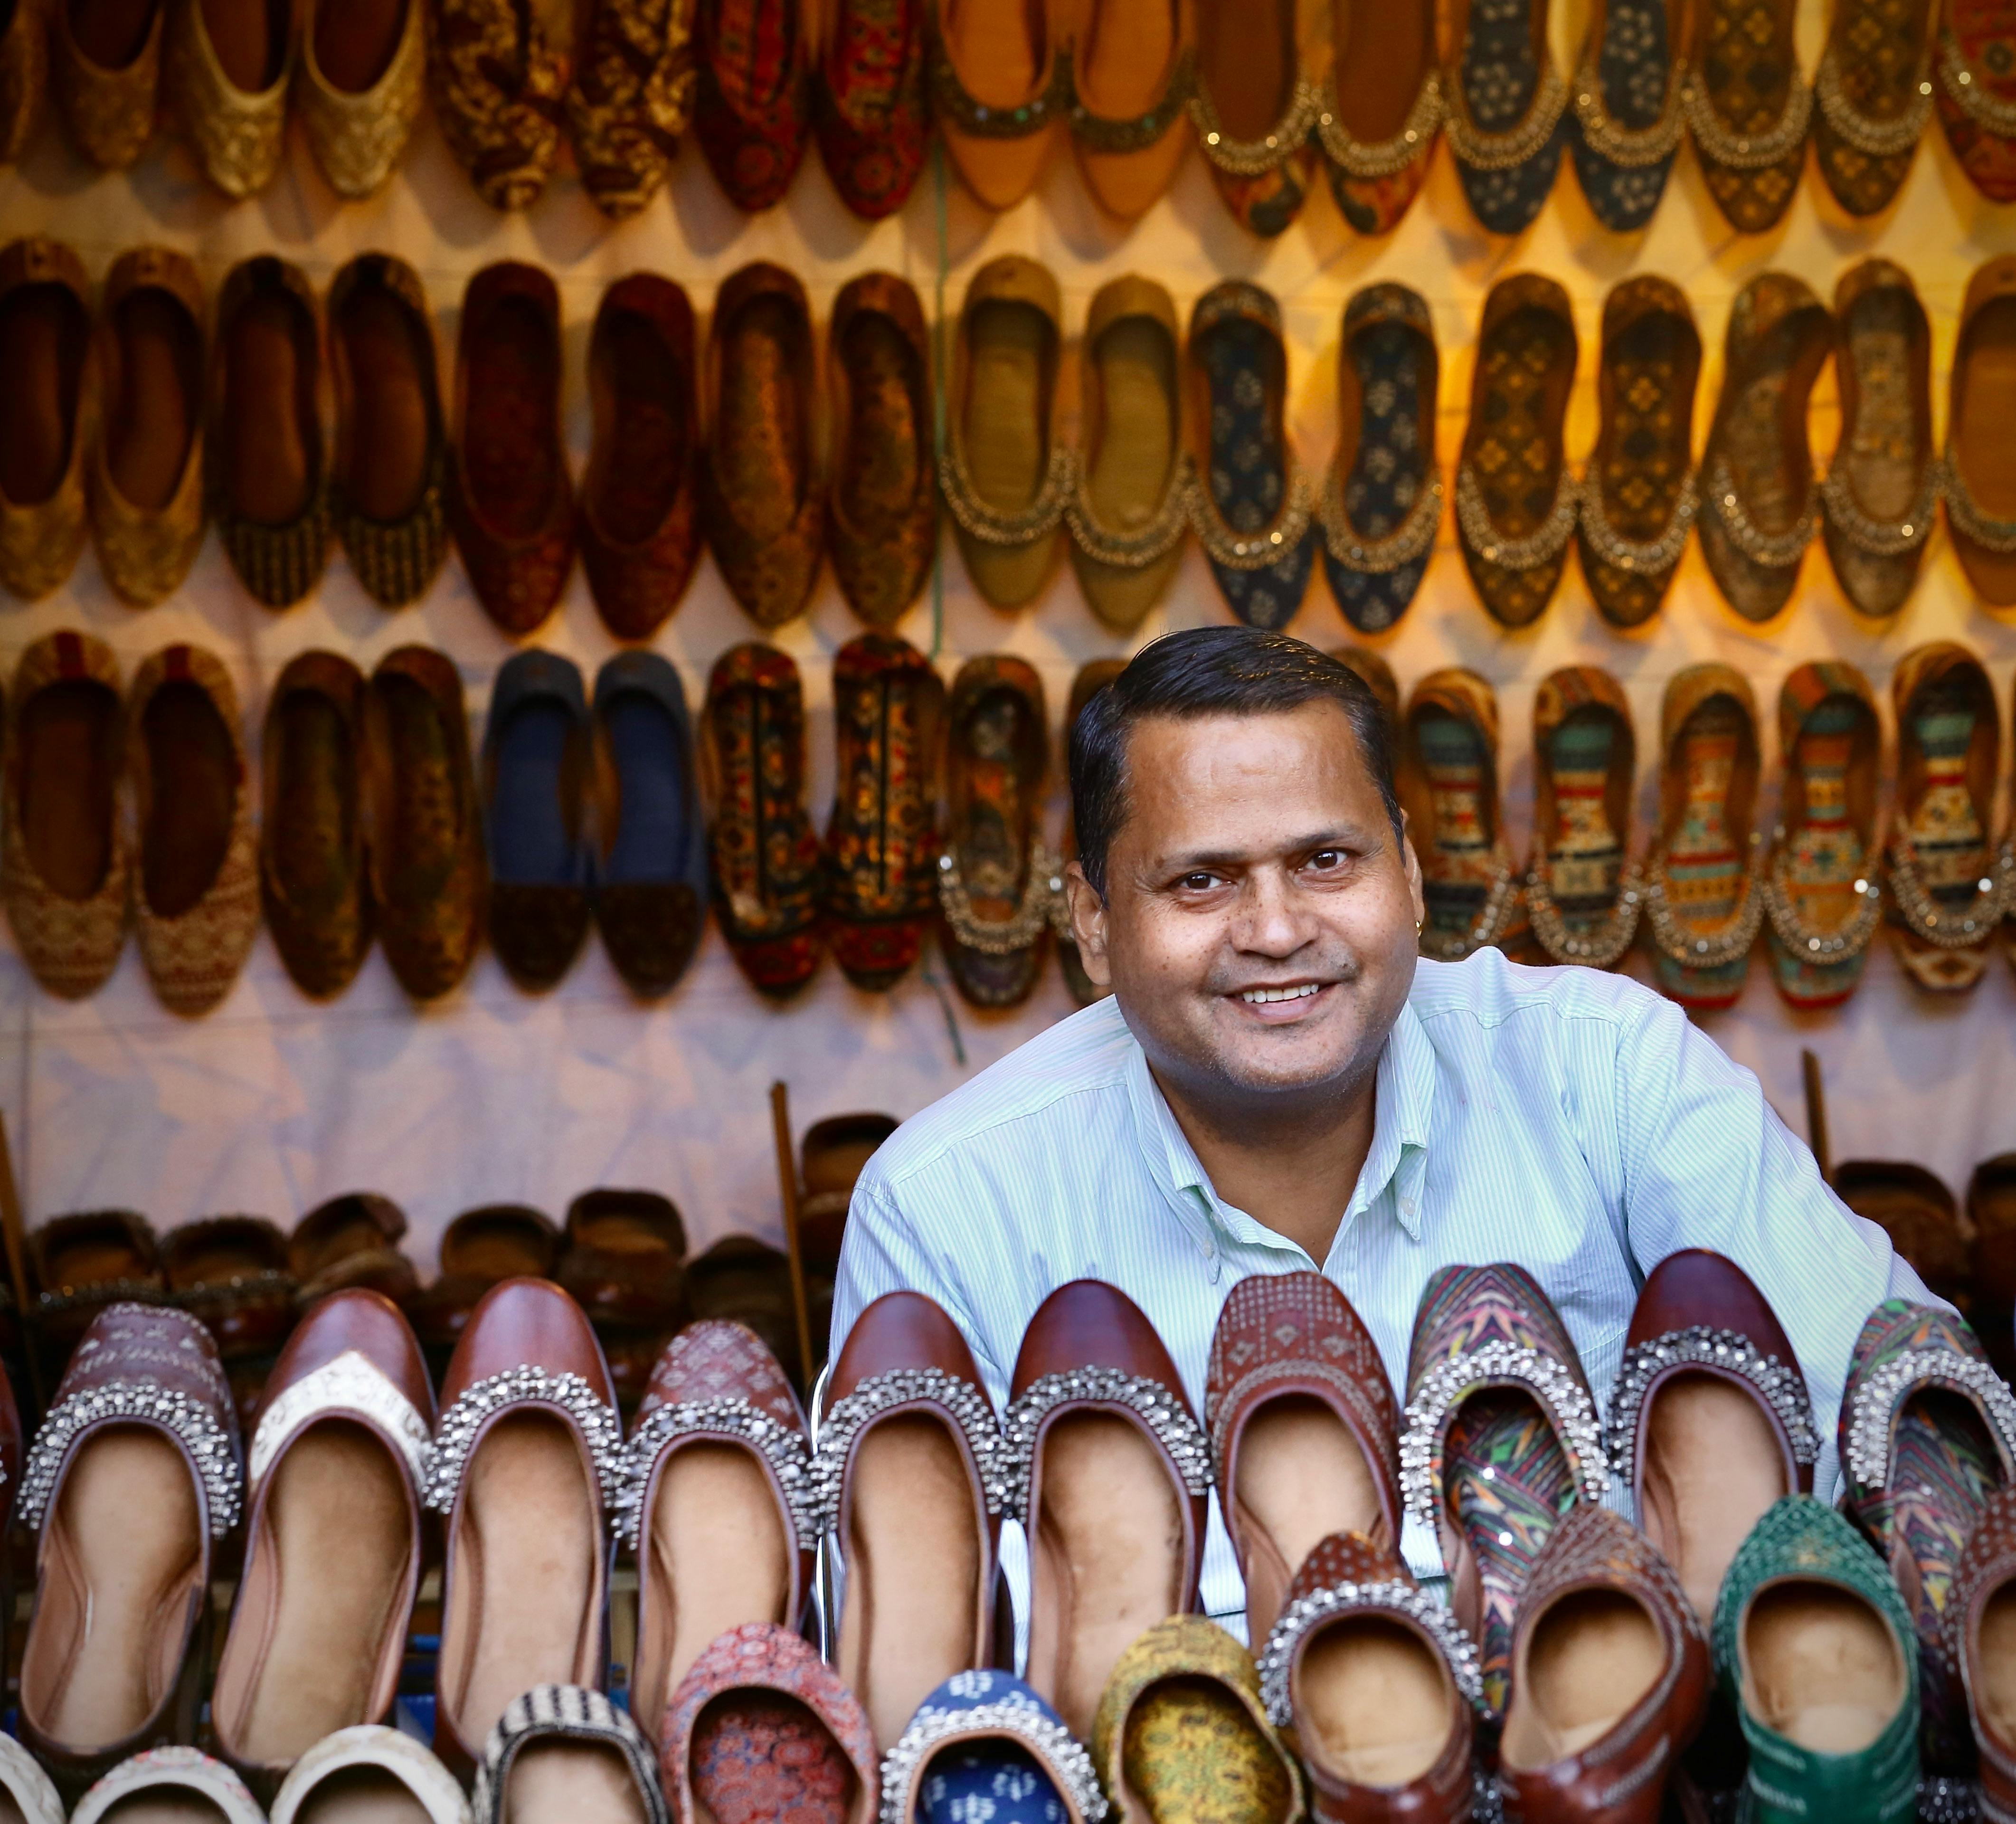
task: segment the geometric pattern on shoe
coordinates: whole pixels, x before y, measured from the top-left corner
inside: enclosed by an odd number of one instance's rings
[[[1031,1689],[1006,1672],[978,1669],[956,1674],[927,1697],[882,1763],[882,1824],[913,1824],[913,1816],[928,1824],[1100,1824],[1109,1810],[1097,1782],[1090,1755],[1072,1736],[1057,1714]]]
[[[491,1732],[473,1782],[473,1809],[477,1824],[502,1824],[513,1761],[520,1748],[537,1739],[556,1737],[607,1746],[624,1757],[643,1804],[647,1824],[668,1824],[668,1813],[659,1786],[655,1753],[628,1715],[599,1692],[571,1685],[541,1685],[511,1700]]]

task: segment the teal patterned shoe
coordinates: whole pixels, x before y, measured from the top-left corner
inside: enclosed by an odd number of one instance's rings
[[[1908,1824],[1917,1807],[1918,1662],[1909,1612],[1895,1584],[1845,1519],[1810,1497],[1791,1495],[1773,1505],[1737,1552],[1718,1599],[1712,1639],[1718,1679],[1739,1712],[1751,1761],[1741,1813],[1748,1824]]]

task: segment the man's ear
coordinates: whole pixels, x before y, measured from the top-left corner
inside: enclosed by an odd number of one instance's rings
[[[1411,899],[1413,914],[1418,928],[1424,921],[1426,911],[1422,870],[1411,835],[1411,819],[1403,809],[1402,816],[1402,861]]]
[[[1067,864],[1064,879],[1067,907],[1073,933],[1086,975],[1093,985],[1103,990],[1111,987],[1111,971],[1106,952],[1107,908],[1090,883],[1078,862],[1075,860]]]

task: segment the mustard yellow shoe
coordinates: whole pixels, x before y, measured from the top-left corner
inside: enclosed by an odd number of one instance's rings
[[[287,94],[297,53],[293,9],[274,7],[264,0],[175,0],[164,76],[167,99],[206,178],[226,196],[239,200],[262,192],[277,171],[284,150]]]

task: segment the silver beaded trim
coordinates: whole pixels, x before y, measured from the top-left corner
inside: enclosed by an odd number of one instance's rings
[[[617,1415],[582,1377],[568,1372],[553,1375],[529,1364],[495,1374],[473,1384],[441,1415],[436,1429],[425,1492],[426,1505],[444,1516],[452,1513],[464,1472],[479,1432],[494,1415],[510,1405],[525,1404],[556,1408],[573,1420],[587,1447],[605,1507],[613,1512],[623,1492],[625,1465],[621,1425]]]
[[[615,1534],[619,1541],[634,1551],[639,1548],[643,1505],[654,1468],[661,1455],[674,1443],[689,1437],[705,1436],[745,1444],[761,1456],[775,1476],[798,1537],[808,1543],[819,1532],[812,1459],[802,1430],[782,1423],[744,1397],[718,1397],[700,1400],[674,1402],[656,1408],[639,1423],[621,1452],[621,1487],[614,1501]]]
[[[1463,1397],[1486,1386],[1517,1384],[1532,1392],[1554,1423],[1586,1499],[1600,1501],[1608,1488],[1610,1476],[1593,1400],[1573,1371],[1557,1357],[1535,1347],[1493,1339],[1472,1350],[1443,1359],[1422,1376],[1406,1406],[1399,1447],[1400,1479],[1406,1509],[1427,1527],[1437,1526],[1441,1442],[1450,1417]]]
[[[1251,178],[1276,169],[1301,148],[1323,111],[1321,96],[1314,85],[1301,78],[1297,80],[1287,109],[1273,128],[1258,141],[1234,141],[1226,133],[1200,74],[1187,102],[1202,151],[1208,161],[1229,175]]]
[[[954,854],[948,849],[938,856],[938,895],[943,915],[955,938],[962,946],[992,956],[1013,955],[1027,949],[1056,923],[1054,908],[1064,893],[1063,863],[1039,840],[1031,842],[1028,876],[1022,896],[1009,918],[999,921],[982,919],[975,911]]]
[[[1766,533],[1756,526],[1744,505],[1725,459],[1719,454],[1712,460],[1705,478],[1708,503],[1739,552],[1765,568],[1787,568],[1797,564],[1817,530],[1820,506],[1818,487],[1810,485],[1798,521],[1788,532],[1777,534]]]
[[[87,1429],[110,1422],[149,1424],[170,1433],[190,1455],[203,1487],[211,1537],[221,1539],[236,1525],[243,1505],[243,1478],[232,1440],[207,1405],[182,1393],[148,1381],[116,1380],[70,1396],[51,1410],[38,1430],[23,1467],[15,1511],[16,1519],[31,1530],[39,1527],[72,1447]]]
[[[1331,108],[1324,108],[1317,118],[1315,128],[1325,154],[1348,177],[1369,182],[1397,175],[1427,153],[1448,113],[1440,71],[1431,70],[1424,78],[1401,130],[1386,141],[1363,142],[1352,136]]]
[[[1834,47],[1831,44],[1823,54],[1816,69],[1813,92],[1822,115],[1838,137],[1853,149],[1872,158],[1895,157],[1909,153],[1915,148],[1932,111],[1933,100],[1928,59],[1913,81],[1913,94],[1904,113],[1893,121],[1880,121],[1862,111],[1845,95]]]
[[[1917,1786],[1917,1824],[1974,1824],[1981,1814],[1975,1783],[1971,1779],[1935,1775],[1921,1777]]]
[[[1941,468],[1940,486],[1949,521],[1956,532],[1975,544],[1997,555],[2016,555],[2016,520],[1997,519],[1985,513],[1975,502],[1949,448]]]
[[[1619,124],[1606,107],[1595,60],[1597,48],[1592,45],[1575,78],[1574,105],[1586,142],[1597,156],[1624,170],[1644,169],[1657,164],[1674,154],[1687,125],[1683,96],[1687,71],[1685,59],[1675,58],[1670,66],[1666,95],[1659,117],[1647,128],[1631,129]]]
[[[1946,907],[1933,897],[1920,876],[1914,843],[1907,834],[1895,834],[1885,856],[1892,903],[1903,922],[1915,935],[1942,950],[1957,951],[1987,943],[2007,916],[2016,898],[2016,852],[2007,838],[1987,865],[1989,871],[1967,904]]]
[[[884,1759],[880,1772],[880,1824],[913,1824],[916,1782],[928,1759],[949,1739],[1005,1735],[1027,1747],[1071,1803],[1085,1824],[1100,1824],[1109,1811],[1089,1753],[1064,1727],[1026,1701],[1007,1700],[959,1710],[921,1707]]]
[[[1847,1401],[1846,1454],[1850,1476],[1866,1491],[1881,1491],[1887,1483],[1892,1436],[1898,1410],[1908,1397],[1923,1387],[1935,1386],[1972,1398],[1991,1424],[2005,1458],[2016,1455],[2016,1396],[1989,1363],[1941,1346],[1902,1350],[1857,1382]]]
[[[1226,524],[1205,486],[1193,487],[1190,496],[1193,526],[1210,560],[1223,568],[1242,572],[1262,570],[1292,556],[1307,534],[1313,517],[1311,492],[1305,477],[1291,454],[1286,458],[1286,502],[1271,528],[1248,533],[1238,533]]]
[[[1196,484],[1190,456],[1180,456],[1155,514],[1140,531],[1125,534],[1111,532],[1096,519],[1089,492],[1084,463],[1079,463],[1075,486],[1064,506],[1064,520],[1073,540],[1088,558],[1115,568],[1135,571],[1145,568],[1172,550],[1190,529],[1192,516],[1191,493]]]
[[[1575,529],[1582,492],[1564,461],[1561,466],[1555,498],[1547,517],[1533,532],[1517,539],[1501,535],[1493,524],[1472,464],[1467,459],[1458,465],[1456,503],[1459,523],[1466,544],[1477,557],[1514,573],[1532,571],[1559,557]]]
[[[1582,481],[1579,492],[1580,526],[1589,546],[1603,562],[1628,574],[1658,578],[1670,571],[1678,564],[1699,510],[1701,496],[1696,478],[1690,471],[1683,480],[1680,492],[1665,527],[1654,539],[1642,541],[1626,539],[1610,523],[1603,504],[1600,483],[1593,470]]]
[[[1941,86],[1973,123],[1993,135],[2006,139],[2016,138],[2016,102],[2007,101],[1990,92],[1987,81],[1969,63],[1949,28],[1942,28],[1936,68]]]
[[[1737,134],[1725,124],[1717,114],[1697,73],[1690,71],[1683,85],[1683,106],[1697,146],[1704,157],[1728,169],[1742,171],[1759,171],[1783,161],[1804,146],[1809,128],[1813,103],[1812,89],[1795,74],[1780,118],[1762,135]]]
[[[1074,452],[1062,442],[1053,445],[1041,488],[1028,506],[1011,513],[995,510],[980,499],[973,488],[956,442],[949,440],[939,460],[939,479],[945,502],[960,528],[982,544],[1006,549],[1021,548],[1050,535],[1057,528],[1076,482],[1077,467]]]
[[[1373,1610],[1401,1615],[1425,1631],[1441,1653],[1463,1698],[1481,1714],[1487,1714],[1477,1646],[1450,1610],[1411,1584],[1395,1579],[1371,1584],[1345,1582],[1316,1590],[1296,1599],[1284,1610],[1270,1631],[1258,1660],[1262,1700],[1269,1720],[1278,1728],[1293,1725],[1291,1675],[1296,1652],[1306,1636],[1325,1622],[1352,1610]]]
[[[133,1278],[98,1282],[83,1287],[67,1287],[37,1294],[31,1314],[39,1320],[70,1310],[123,1302],[152,1308],[169,1303],[168,1294],[157,1281]]]
[[[1538,154],[1548,144],[1569,102],[1568,87],[1550,60],[1543,65],[1539,84],[1524,118],[1515,126],[1503,131],[1489,131],[1475,126],[1461,102],[1460,83],[1453,81],[1448,85],[1454,98],[1447,108],[1444,129],[1458,160],[1474,170],[1495,171],[1514,169]]]
[[[843,1485],[848,1462],[861,1433],[884,1415],[900,1408],[929,1404],[940,1408],[956,1424],[971,1455],[988,1515],[999,1516],[1012,1495],[1012,1477],[999,1422],[988,1398],[973,1384],[934,1367],[895,1370],[870,1377],[833,1406],[821,1423],[812,1462],[809,1511],[812,1528],[819,1534],[832,1533],[839,1525]]]
[[[1753,1387],[1784,1429],[1795,1462],[1809,1467],[1816,1461],[1820,1445],[1805,1383],[1797,1367],[1761,1351],[1744,1334],[1727,1329],[1697,1325],[1668,1332],[1625,1350],[1611,1396],[1605,1434],[1612,1474],[1627,1484],[1634,1479],[1636,1442],[1641,1411],[1654,1380],[1669,1371],[1697,1366],[1717,1369],[1739,1376]]]
[[[1773,930],[1785,949],[1802,961],[1822,964],[1841,964],[1861,954],[1872,941],[1881,918],[1881,893],[1873,879],[1864,878],[1854,883],[1858,903],[1847,921],[1831,930],[1823,932],[1798,918],[1795,908],[1792,887],[1787,878],[1787,859],[1782,827],[1762,889],[1766,910]]]
[[[1179,1395],[1158,1381],[1107,1368],[1089,1365],[1041,1377],[1010,1405],[1003,1426],[1007,1459],[1002,1512],[1026,1523],[1038,1434],[1051,1414],[1061,1405],[1082,1404],[1125,1407],[1138,1418],[1172,1461],[1189,1494],[1202,1498],[1211,1487],[1211,1450],[1204,1433]]]
[[[1755,866],[1746,871],[1742,896],[1732,914],[1708,931],[1691,930],[1682,925],[1670,907],[1665,856],[1657,853],[1646,863],[1645,917],[1655,944],[1670,961],[1687,968],[1701,969],[1722,968],[1748,955],[1761,928],[1764,910],[1760,880]],[[1754,831],[1751,840],[1753,850],[1759,839]]]
[[[1330,556],[1340,566],[1357,575],[1387,575],[1425,556],[1433,548],[1442,516],[1445,489],[1439,473],[1431,470],[1424,486],[1419,488],[1402,523],[1391,532],[1381,538],[1363,538],[1352,525],[1343,499],[1342,478],[1334,459],[1328,470],[1319,509],[1319,518]]]
[[[1527,902],[1534,935],[1546,953],[1557,963],[1581,964],[1601,969],[1610,968],[1623,957],[1636,935],[1640,917],[1642,874],[1636,863],[1628,864],[1621,872],[1613,903],[1597,928],[1581,932],[1570,931],[1544,881],[1550,862],[1544,845],[1539,845],[1526,879]]]
[[[1904,515],[1895,520],[1880,520],[1869,514],[1856,502],[1843,466],[1837,461],[1819,485],[1820,499],[1827,524],[1856,549],[1872,557],[1895,557],[1921,549],[1929,535],[1942,488],[1942,466],[1937,460],[1928,461],[1918,495]]]
[[[1514,876],[1507,846],[1501,838],[1493,853],[1498,865],[1484,904],[1467,929],[1452,935],[1425,921],[1417,941],[1421,954],[1445,963],[1461,961],[1476,951],[1497,943],[1510,928],[1517,904]],[[1445,883],[1424,882],[1426,887]]]

